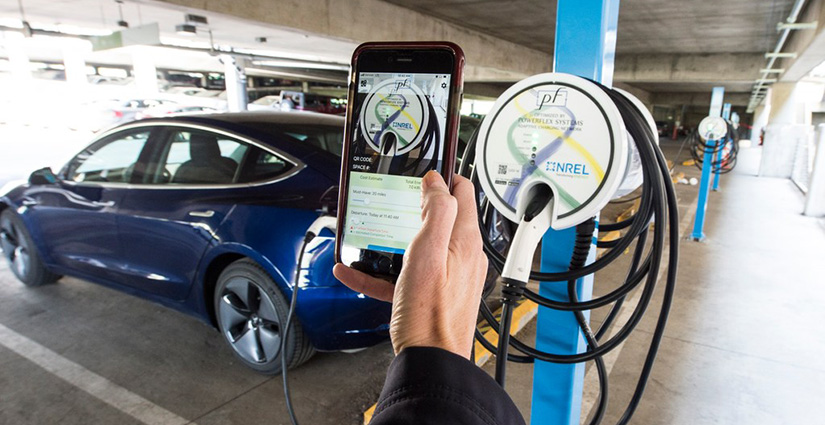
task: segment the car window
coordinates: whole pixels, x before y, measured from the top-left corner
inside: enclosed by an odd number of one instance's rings
[[[343,134],[342,130],[327,130],[307,127],[304,131],[289,131],[284,134],[301,142],[319,148],[335,155],[341,158],[343,145]]]
[[[146,144],[150,134],[150,130],[133,130],[119,133],[94,144],[74,158],[69,168],[68,179],[77,182],[116,182],[120,183],[129,182],[141,152]]]
[[[243,160],[250,147],[248,144],[227,136],[202,130],[177,129],[170,132],[160,151],[159,157],[152,161],[150,169],[154,170],[148,181],[151,184],[210,184],[230,184],[235,182],[239,165]]]
[[[244,166],[239,182],[243,183],[260,182],[274,179],[286,173],[294,167],[292,163],[273,153],[254,146]]]

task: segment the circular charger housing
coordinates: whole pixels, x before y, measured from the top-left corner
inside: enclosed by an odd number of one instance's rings
[[[628,132],[628,150],[627,163],[624,176],[612,199],[617,199],[625,196],[631,193],[641,186],[643,182],[643,174],[641,157],[632,136]],[[636,97],[623,89],[613,88],[633,104],[644,118],[649,127],[657,145],[659,144],[658,135],[658,129],[654,118],[645,105]]]
[[[613,196],[624,176],[628,155],[627,135],[620,113],[611,99],[600,87],[582,78],[567,74],[547,73],[529,77],[513,85],[500,96],[481,124],[476,149],[476,167],[483,190],[492,205],[509,220],[518,222],[523,218],[518,216],[519,198],[538,184],[546,184],[552,189],[554,198],[550,227],[557,230],[573,227],[596,215]]]
[[[397,137],[395,155],[401,155],[409,152],[420,144],[426,133],[429,116],[429,109],[426,103],[426,95],[407,77],[403,78],[399,77],[385,80],[373,87],[364,101],[359,120],[359,124],[369,146],[376,151],[381,152],[381,142],[386,133],[391,132]]]

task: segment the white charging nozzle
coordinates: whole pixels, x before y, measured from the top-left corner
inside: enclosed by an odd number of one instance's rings
[[[337,221],[336,217],[330,216],[325,215],[317,218],[309,227],[306,233],[306,240],[310,240],[319,235],[322,230],[326,228],[330,230],[331,232],[336,233],[337,227]]]
[[[553,191],[551,187],[539,179],[532,179],[522,184],[518,196],[517,213],[521,218],[517,229],[510,246],[510,250],[502,271],[502,278],[526,283],[529,278],[535,251],[544,234],[550,229],[557,205]]]
[[[388,174],[393,160],[397,154],[397,144],[398,138],[394,132],[387,131],[381,136],[380,143],[381,141],[380,150],[380,155],[377,167],[377,174]]]

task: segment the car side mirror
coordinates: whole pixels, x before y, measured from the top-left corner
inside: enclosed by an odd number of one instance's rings
[[[32,185],[45,185],[54,184],[58,182],[58,178],[49,167],[45,167],[32,172],[29,178],[29,183]]]

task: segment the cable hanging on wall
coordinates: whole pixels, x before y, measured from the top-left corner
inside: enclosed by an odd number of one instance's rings
[[[580,78],[562,74],[544,74],[528,78],[504,93],[468,144],[459,172],[474,182],[479,203],[479,224],[483,235],[484,249],[492,265],[502,276],[502,314],[500,322],[483,300],[479,312],[500,337],[497,347],[476,330],[477,340],[496,357],[496,378],[503,385],[505,381],[506,362],[531,363],[536,360],[566,364],[594,361],[599,379],[600,397],[590,423],[597,424],[603,420],[608,401],[608,374],[602,356],[622,345],[638,325],[652,302],[661,267],[667,268],[663,298],[653,336],[632,398],[618,423],[627,424],[641,401],[664,332],[676,283],[679,231],[676,198],[668,167],[649,119],[628,94]],[[523,297],[541,306],[573,314],[586,344],[586,350],[575,353],[554,353],[542,351],[510,335],[512,308]],[[613,161],[630,157],[617,141],[625,132],[639,156],[642,170],[640,205],[635,215],[617,223],[598,225],[593,217],[615,193],[619,183],[610,181],[610,172],[622,176],[626,168]],[[547,215],[545,226],[555,229],[576,227],[575,245],[567,271],[550,273],[531,270],[533,254],[537,245],[535,238],[522,247],[523,225],[544,232],[541,219]],[[633,253],[622,284],[591,300],[580,300],[576,290],[576,281],[613,263],[630,247]],[[514,152],[520,149],[528,154],[522,167],[507,180],[507,167],[491,162],[490,146],[495,142]],[[620,230],[624,235],[613,241],[599,241],[594,245],[607,250],[591,264],[586,264],[596,227],[603,231]],[[563,299],[546,297],[527,287],[527,280],[565,284],[567,296]],[[558,170],[562,161],[562,174],[575,172],[577,167],[565,165],[573,161],[557,159],[566,149],[579,157],[592,158],[591,167],[579,167],[582,176],[563,179]],[[616,323],[623,303],[637,288],[640,292],[638,303],[626,323]],[[583,93],[581,102],[598,102],[605,120],[580,112],[575,105],[577,90]],[[597,308],[610,308],[598,330],[591,329],[584,314]],[[495,121],[505,118],[510,104],[515,108],[508,131],[495,133]],[[529,145],[528,140],[542,129],[552,133],[545,144]],[[521,264],[528,269],[520,278],[510,264],[516,256],[526,257]],[[512,233],[509,246],[491,241],[490,234]],[[566,90],[564,101],[549,104],[544,96],[553,91],[557,95]],[[521,186],[508,204],[506,189],[498,190],[505,187]],[[584,173],[594,180],[594,187],[582,189]],[[585,196],[602,196],[601,200],[588,206]],[[518,125],[527,125],[524,135],[511,130]],[[609,153],[601,164],[598,159],[599,149]],[[612,122],[608,115],[615,110],[620,123]],[[600,147],[591,149],[587,144],[588,139]],[[607,335],[614,323],[619,329]],[[573,221],[568,218],[581,212]],[[594,177],[601,168],[603,175]],[[498,214],[489,213],[493,207]]]

